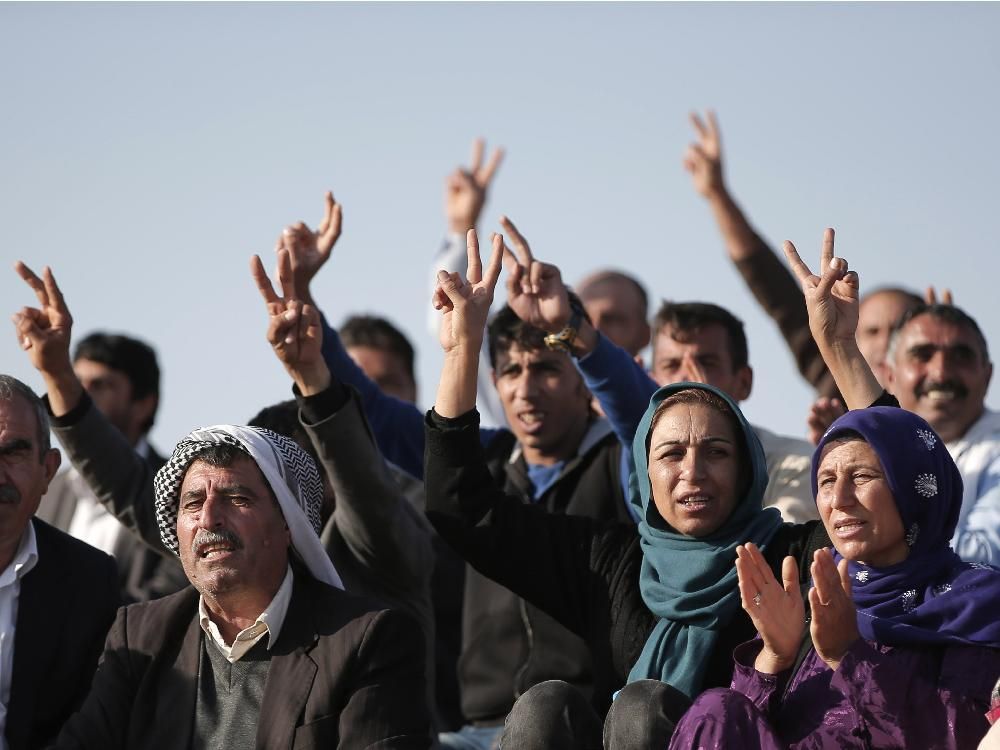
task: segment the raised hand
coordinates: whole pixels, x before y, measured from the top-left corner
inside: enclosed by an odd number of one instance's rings
[[[25,263],[18,261],[15,265],[16,272],[34,291],[39,303],[39,308],[25,307],[12,316],[20,345],[27,352],[32,363],[46,378],[59,375],[72,374],[72,364],[70,352],[72,317],[50,268],[46,266],[43,270],[43,277],[39,278]]]
[[[315,395],[329,386],[331,378],[328,368],[322,356],[322,331],[318,312],[312,304],[305,303],[298,297],[290,255],[286,249],[278,251],[278,278],[282,291],[282,297],[276,293],[259,257],[255,254],[251,260],[251,272],[267,307],[269,318],[267,338],[275,354],[304,395]]]
[[[793,667],[805,628],[804,606],[799,588],[797,566],[794,557],[785,557],[782,566],[782,584],[778,583],[767,562],[755,544],[748,543],[737,547],[737,559],[736,564],[742,606],[749,615],[762,639],[764,645],[755,663],[755,668],[762,673],[775,674]]]
[[[439,328],[439,340],[446,354],[455,353],[460,349],[465,353],[475,352],[476,358],[481,347],[486,323],[501,269],[504,244],[502,235],[496,234],[492,235],[492,251],[484,276],[477,233],[473,228],[467,231],[468,266],[466,279],[456,272],[439,271],[437,284],[432,301],[433,306],[442,312],[442,322]]]
[[[312,303],[310,288],[312,279],[329,258],[342,230],[342,206],[334,200],[333,193],[328,190],[325,196],[324,216],[315,233],[303,221],[286,227],[276,243],[275,252],[286,250],[290,257],[290,268],[300,300]]]
[[[859,279],[856,273],[848,270],[846,259],[834,257],[834,230],[829,228],[824,231],[819,276],[812,273],[809,268],[801,259],[794,245],[789,241],[785,241],[783,249],[794,273],[801,283],[809,317],[810,328],[820,348],[844,342],[854,344],[858,321],[859,299]]]
[[[697,191],[705,197],[709,198],[725,191],[722,163],[720,131],[715,113],[709,109],[705,122],[697,113],[690,113],[690,120],[698,136],[697,142],[690,144],[684,153],[683,164],[686,170],[691,174],[693,183]]]
[[[807,419],[808,438],[813,445],[817,445],[828,428],[841,416],[848,410],[838,398],[819,397],[811,406]]]
[[[927,305],[933,305],[937,304],[948,305],[954,305],[952,292],[946,288],[942,289],[940,300],[939,302],[937,293],[934,286],[928,286],[925,292],[924,299]]]
[[[458,168],[447,177],[445,192],[445,210],[450,232],[460,235],[475,227],[486,199],[490,183],[504,156],[504,151],[500,147],[494,150],[484,167],[483,160],[485,145],[483,139],[477,138],[473,143],[472,156],[469,168]]]
[[[842,559],[838,565],[834,563],[833,556],[829,549],[816,550],[810,570],[814,585],[808,593],[812,617],[810,630],[814,648],[823,661],[832,669],[836,670],[848,648],[860,638],[857,622],[857,612],[852,597],[851,582],[846,559]]]
[[[515,249],[504,244],[504,262],[508,269],[507,292],[508,304],[523,322],[553,334],[560,331],[567,325],[572,313],[567,290],[557,266],[535,260],[529,245],[511,221],[505,216],[500,218],[501,224]]]

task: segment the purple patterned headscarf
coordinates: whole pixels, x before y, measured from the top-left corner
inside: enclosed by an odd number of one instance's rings
[[[880,569],[849,560],[854,602],[858,609],[858,626],[863,638],[887,645],[963,643],[1000,647],[1000,570],[987,565],[962,562],[950,545],[960,513],[963,491],[962,478],[943,441],[923,418],[896,407],[875,407],[851,411],[835,421],[817,446],[812,462],[812,490],[816,497],[819,460],[826,445],[849,430],[860,434],[878,455],[903,524],[910,552],[905,561]]]

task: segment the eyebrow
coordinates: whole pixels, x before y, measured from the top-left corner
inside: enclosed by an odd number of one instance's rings
[[[715,442],[720,442],[731,445],[735,442],[727,438],[719,436],[710,436],[696,442],[700,445]],[[667,439],[669,440],[663,440],[652,446],[657,448],[662,446],[675,445],[689,445],[690,443],[686,440],[677,439],[673,440]]]
[[[0,444],[0,455],[6,455],[21,451],[33,449],[33,445],[30,440],[23,438],[17,438],[5,443]]]
[[[226,495],[245,495],[256,498],[257,494],[248,486],[237,484],[230,484],[226,485],[216,485],[214,489],[218,493]],[[181,495],[181,500],[190,499],[196,499],[205,496],[206,492],[203,488],[189,490]]]

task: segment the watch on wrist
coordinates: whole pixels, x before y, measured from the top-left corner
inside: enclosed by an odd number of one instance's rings
[[[571,308],[571,316],[565,327],[557,333],[549,334],[544,337],[544,342],[547,348],[554,351],[561,351],[571,355],[572,351],[572,346],[576,339],[583,316],[583,312],[578,306],[574,305]]]

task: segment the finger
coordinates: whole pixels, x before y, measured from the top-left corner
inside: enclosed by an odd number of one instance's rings
[[[707,112],[708,129],[711,139],[718,144],[720,140],[720,132],[717,117],[715,111],[710,108]]]
[[[324,214],[317,231],[322,235],[326,233],[329,227],[333,217],[334,206],[336,205],[331,191],[326,191],[324,198]]]
[[[478,238],[475,228],[470,228],[467,233],[467,271],[466,275],[468,280],[471,284],[478,284],[482,279],[482,266]]]
[[[520,263],[528,268],[534,260],[533,255],[527,242],[510,219],[506,216],[500,216],[500,222],[506,233],[511,239],[514,246],[518,252],[518,259]]]
[[[469,172],[476,174],[481,167],[485,143],[482,137],[474,139],[472,149]]]
[[[278,254],[278,281],[282,291],[282,295],[286,303],[291,300],[297,299],[293,272],[292,267],[291,255],[288,251],[283,249]]]
[[[937,302],[936,292],[934,286],[928,286],[926,289],[924,297],[925,297],[925,303],[928,305],[935,305]]]
[[[833,228],[826,228],[824,232],[821,250],[820,276],[824,276],[834,256],[835,234]]]
[[[266,336],[269,343],[275,348],[279,350],[284,350],[288,343],[289,331],[294,330],[298,316],[295,311],[289,308],[285,310],[280,310],[275,314],[271,315]],[[292,339],[294,342],[294,335]]]
[[[799,575],[797,563],[793,556],[786,556],[783,561],[782,566],[782,585],[787,595],[794,596],[799,595]]]
[[[750,544],[742,545],[742,551],[737,550],[738,560],[742,560],[747,579],[753,585],[754,589],[751,596],[757,593],[763,593],[768,584],[765,577],[762,574],[754,558],[753,551]]]
[[[337,203],[333,207],[329,225],[326,230],[321,236],[325,244],[333,245],[339,237],[341,233],[342,221],[342,209],[341,204]]]
[[[311,305],[303,304],[300,313],[300,340],[309,342],[315,344],[321,344],[322,340],[322,329],[318,310]]]
[[[450,273],[439,269],[437,277],[438,288],[447,296],[449,303],[453,306],[457,303],[464,300],[464,296],[461,292],[457,273]]]
[[[494,233],[492,237],[492,252],[487,267],[484,282],[487,287],[490,291],[494,290],[501,272],[504,254],[504,241],[502,235]]]
[[[288,308],[282,316],[288,323],[284,343],[290,346],[299,343],[298,339],[301,323],[301,302],[293,298],[288,304]]]
[[[792,242],[787,240],[782,245],[785,256],[794,273],[800,282],[804,283],[813,277],[813,275],[809,268],[801,258]]]
[[[40,325],[42,317],[42,312],[31,308],[23,308],[19,313],[15,313],[11,319],[14,324],[18,342],[21,348],[26,351],[30,349],[42,334],[45,326]]]
[[[503,149],[498,147],[494,149],[487,164],[481,171],[478,176],[480,186],[485,188],[491,181],[495,173],[499,167],[503,159],[505,153]]]
[[[49,266],[45,266],[43,270],[43,277],[46,293],[51,304],[60,315],[68,316],[69,312],[64,299],[63,295]]]
[[[829,295],[835,283],[844,278],[846,269],[846,261],[840,258],[831,258],[825,268],[816,287],[816,292],[819,297],[825,297]]]
[[[943,290],[941,304],[951,306],[954,304],[953,297],[951,290],[947,288]]]
[[[508,297],[515,297],[522,293],[522,281],[524,272],[524,268],[516,259],[512,251],[504,244],[504,262],[508,269],[507,287]]]
[[[832,565],[832,560],[827,550],[817,550],[814,556],[814,561],[811,566],[811,576],[821,602],[824,606],[828,605],[835,593],[830,584],[830,575],[829,566]],[[836,577],[836,570],[834,574]]]
[[[703,148],[698,144],[690,144],[686,150],[685,155],[685,161],[690,161],[692,169],[705,165],[708,161],[708,156]]]
[[[265,302],[269,305],[276,304],[280,304],[281,301],[275,292],[271,282],[258,255],[253,255],[250,262],[252,276]]]
[[[40,305],[44,308],[48,306],[49,302],[47,293],[43,282],[26,264],[21,261],[17,261],[15,265],[15,269],[18,274],[32,289],[35,293]]]
[[[842,558],[837,566],[837,571],[839,575],[841,589],[848,600],[853,601],[852,592],[852,583],[847,558]]]
[[[531,288],[532,294],[539,294],[544,280],[549,276],[548,270],[549,266],[539,261],[533,261],[529,269],[529,281]]]
[[[690,122],[698,134],[699,138],[704,139],[708,134],[708,129],[697,112],[692,112],[689,114]]]

